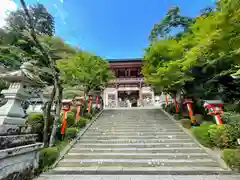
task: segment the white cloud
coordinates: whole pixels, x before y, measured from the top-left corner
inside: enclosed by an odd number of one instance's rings
[[[61,3],[64,3],[64,0],[60,0]]]
[[[9,13],[9,12],[13,11],[17,9],[17,7],[16,3],[13,2],[13,0],[0,0],[0,28],[4,26],[5,24],[5,20],[7,16]]]

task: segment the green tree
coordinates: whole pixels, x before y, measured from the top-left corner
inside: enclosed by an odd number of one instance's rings
[[[182,27],[180,28],[185,28],[185,30],[186,30],[193,20],[190,18],[185,16],[181,16],[180,13],[180,8],[177,6],[175,7],[170,8],[164,18],[158,23],[154,24],[154,26],[150,33],[149,40],[152,41],[156,40],[160,37],[163,38],[167,36],[168,36],[172,29],[173,28]]]
[[[103,88],[107,83],[113,76],[112,72],[109,70],[109,66],[107,62],[105,60],[98,56],[93,55],[89,53],[85,52],[81,51],[83,52],[78,52],[76,55],[72,56],[67,59],[64,59],[57,62],[58,66],[61,71],[61,76],[63,79],[64,83],[69,85],[72,86],[77,86],[82,85],[82,86],[84,90],[85,97],[88,95],[91,90],[94,90],[99,88]]]
[[[169,14],[160,22],[160,29],[157,34],[164,38],[160,40],[157,40],[149,45],[145,52],[143,73],[147,81],[154,86],[158,86],[169,90],[176,89],[183,89],[186,94],[192,97],[199,99],[221,98],[228,101],[234,100],[239,97],[238,82],[232,79],[230,75],[238,70],[237,65],[239,65],[239,36],[239,14],[240,2],[236,0],[221,0],[217,2],[216,9],[209,9],[191,21],[193,22],[187,25],[187,30],[181,32],[181,36],[177,37],[177,35],[170,37],[165,34],[169,34],[169,27],[174,27],[169,20]],[[180,48],[181,50],[181,54],[177,53]],[[152,32],[156,32],[154,28]]]
[[[55,24],[54,19],[52,16],[42,4],[37,3],[33,5],[29,6],[29,13],[32,18],[32,25],[34,29],[35,32],[39,35],[45,34],[46,35],[53,36],[54,34],[55,28],[54,30]],[[10,31],[20,32],[25,31],[25,30],[30,31],[31,28],[28,20],[23,9],[19,9],[10,13],[6,20],[7,23],[6,28]]]

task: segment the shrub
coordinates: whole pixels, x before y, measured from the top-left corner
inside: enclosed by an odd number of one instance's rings
[[[166,107],[166,111],[171,114],[172,114],[176,113],[175,106],[175,104],[173,103],[168,104]]]
[[[44,123],[43,114],[41,113],[30,113],[28,116],[26,123],[26,124],[31,126],[32,130],[32,133],[37,134],[38,134],[38,139],[36,139],[40,142],[44,141],[43,140],[43,135]],[[52,128],[53,122],[53,117],[51,117],[48,121],[48,133],[50,133]]]
[[[66,138],[70,140],[76,138],[78,132],[79,132],[78,128],[72,127],[71,128],[67,128],[65,134]]]
[[[216,124],[214,122],[210,121],[203,121],[201,125],[201,127],[208,127],[209,129],[210,126]]]
[[[203,120],[203,115],[201,114],[195,114],[194,117],[197,122],[197,123],[201,124]]]
[[[70,127],[75,124],[75,114],[73,112],[69,111],[67,114],[67,127]]]
[[[240,115],[239,113],[231,112],[228,112],[224,113],[221,117],[223,118],[224,122],[225,123],[226,123],[232,126],[234,128],[230,129],[233,131],[231,131],[231,135],[235,140],[240,137]]]
[[[173,117],[175,120],[180,120],[181,119],[181,115],[179,114],[174,114]]]
[[[45,171],[52,165],[53,165],[53,163],[57,160],[59,153],[58,155],[58,151],[57,147],[47,147],[49,148],[45,148],[41,150],[40,149],[39,158],[39,168],[40,172]]]
[[[215,122],[215,120],[213,116],[211,115],[206,114],[204,115],[203,116],[204,121]]]
[[[76,116],[76,107],[72,107],[71,109],[71,113],[72,111]]]
[[[220,125],[218,125],[214,124],[216,125],[211,125],[208,132],[211,140],[216,147],[221,148],[226,148],[235,147],[237,142],[237,136],[235,136],[234,127],[231,125],[226,124]]]
[[[75,125],[74,126],[74,127],[81,128],[85,127],[87,123],[89,120],[85,118],[81,117],[79,121],[77,121]]]
[[[193,135],[198,141],[201,144],[206,147],[210,147],[209,148],[213,147],[213,144],[209,136],[208,130],[210,125],[212,125],[212,123],[206,122],[208,123],[204,123],[200,125],[202,126],[196,127],[191,130]]]
[[[231,123],[231,121],[238,119],[240,122],[240,114],[239,114],[235,112],[223,112],[225,113],[221,115],[222,120],[223,118],[224,123],[228,123],[227,124]]]
[[[225,149],[224,148],[223,153],[222,155],[225,162],[229,167],[230,168],[233,170],[238,171],[240,172],[240,149]]]
[[[83,117],[87,119],[92,119],[92,114],[91,114],[87,112],[88,113],[85,113]]]
[[[41,113],[30,113],[28,116],[26,123],[29,125],[31,125],[33,129],[31,130],[35,130],[40,129],[42,132],[42,130],[44,126],[43,114]]]
[[[190,129],[191,127],[191,123],[190,119],[181,119],[180,122],[183,127],[187,129]]]
[[[60,122],[57,126],[56,133],[56,138],[55,136],[56,140],[62,140],[62,136],[61,131],[62,124]]]
[[[230,112],[228,111],[233,112],[240,112],[240,105],[239,101],[235,101],[235,102],[225,104],[223,109],[224,109],[225,112]]]
[[[166,109],[166,104],[165,103],[161,105],[162,109],[166,110],[164,109]]]

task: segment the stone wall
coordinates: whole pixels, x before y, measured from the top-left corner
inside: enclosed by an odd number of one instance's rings
[[[26,116],[24,108],[22,106],[22,102],[25,102],[31,95],[30,90],[32,86],[36,89],[37,82],[33,81],[32,79],[28,79],[29,75],[25,74],[25,71],[21,69],[15,72],[11,72],[4,74],[0,74],[0,77],[10,83],[9,88],[1,91],[7,101],[3,106],[0,106],[0,180],[30,180],[34,178],[34,173],[38,167],[38,150],[42,147],[42,143],[36,143],[37,135],[31,133],[31,127],[25,125],[26,120]],[[27,65],[25,63],[25,68]]]
[[[42,147],[42,143],[34,143],[36,144],[31,144],[29,145],[5,149],[4,150],[0,150],[0,180],[29,180],[33,179],[34,175],[35,172],[38,167],[38,149]]]

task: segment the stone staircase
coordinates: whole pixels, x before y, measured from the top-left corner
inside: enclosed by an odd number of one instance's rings
[[[151,110],[136,109],[132,110],[110,110],[104,111],[97,121],[90,127],[84,135],[65,156],[53,170],[47,174],[124,174],[196,174],[206,174],[231,173],[228,169],[223,168],[208,154],[197,144],[173,121],[168,118],[164,113],[159,110]]]

